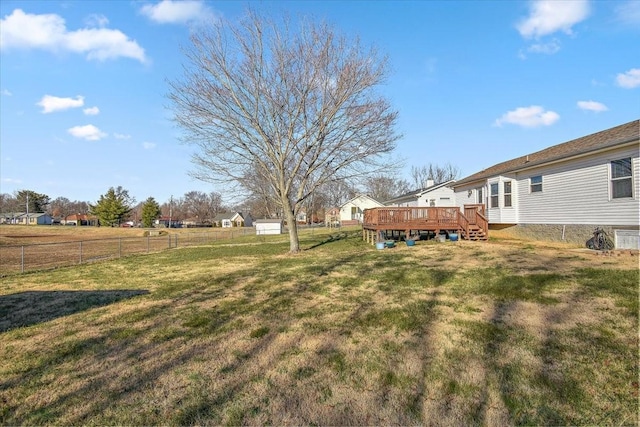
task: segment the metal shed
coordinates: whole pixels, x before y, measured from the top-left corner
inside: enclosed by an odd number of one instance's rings
[[[258,219],[254,221],[254,225],[256,230],[256,235],[276,235],[282,233],[283,225],[283,221],[280,219]]]

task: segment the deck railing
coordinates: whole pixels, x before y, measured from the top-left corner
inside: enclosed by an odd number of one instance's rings
[[[381,208],[368,209],[364,211],[363,225],[366,229],[368,227],[397,226],[406,226],[414,229],[420,226],[437,226],[442,229],[455,229],[459,228],[459,218],[462,216],[460,210],[456,207],[379,207]]]
[[[423,230],[427,229],[440,230],[458,230],[464,232],[467,237],[470,231],[480,229],[486,232],[488,228],[488,221],[485,215],[485,208],[483,204],[464,205],[463,212],[457,207],[382,207],[364,210],[363,219],[363,228],[373,230],[389,229],[402,230]]]

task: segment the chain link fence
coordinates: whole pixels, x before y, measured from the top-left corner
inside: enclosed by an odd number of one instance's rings
[[[242,228],[238,229],[187,233],[150,235],[143,237],[128,237],[40,244],[0,246],[0,276],[38,270],[44,270],[67,266],[76,265],[117,258],[129,255],[157,252],[173,248],[208,244],[220,240],[232,239],[236,237],[255,234],[254,228]]]

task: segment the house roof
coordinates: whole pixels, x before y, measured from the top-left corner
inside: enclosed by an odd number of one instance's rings
[[[242,219],[242,215],[238,212],[226,212],[224,213],[220,213],[216,215],[213,219],[214,222],[218,222],[227,219],[232,220],[236,216],[240,216]]]
[[[354,197],[350,199],[341,205],[340,208],[341,208],[352,202],[357,199],[362,197],[367,198],[376,203],[380,205],[380,206],[384,206],[383,203],[382,203],[368,195],[364,194],[359,194]]]
[[[29,218],[38,218],[46,215],[49,216],[51,216],[49,214],[42,212],[31,212],[27,214],[26,212],[23,212],[19,214],[16,214],[15,218],[22,217],[26,217],[28,214]]]
[[[416,199],[424,194],[435,190],[442,187],[455,183],[455,180],[451,180],[440,183],[424,188],[411,191],[403,194],[387,201],[384,203],[386,204],[408,199]]]
[[[640,139],[640,120],[635,120],[628,123],[550,147],[540,151],[500,163],[455,182],[454,187],[515,171],[545,164],[593,152],[626,144]]]

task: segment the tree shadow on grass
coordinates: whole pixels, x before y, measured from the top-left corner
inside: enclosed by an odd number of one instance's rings
[[[29,291],[6,295],[0,295],[0,332],[5,332],[17,328],[41,323],[89,309],[108,305],[122,300],[150,293],[146,290],[110,290],[108,291]]]
[[[312,245],[304,250],[311,250],[326,244],[338,241],[347,239],[355,236],[359,232],[339,232],[341,233],[333,234],[329,235],[329,237],[319,242]]]

